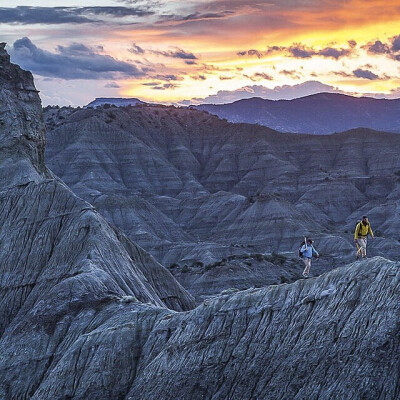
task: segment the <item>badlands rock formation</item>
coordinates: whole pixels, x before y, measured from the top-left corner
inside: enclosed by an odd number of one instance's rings
[[[71,399],[75,400],[146,399],[351,399],[397,399],[400,395],[400,319],[400,264],[378,257],[327,273],[315,279],[222,295],[204,302],[197,308],[187,312],[193,305],[191,297],[162,266],[104,220],[91,205],[77,197],[47,169],[43,161],[44,132],[39,97],[34,88],[31,75],[10,64],[4,46],[0,44],[0,87],[2,114],[0,137],[1,170],[7,167],[8,175],[2,175],[0,198],[0,291],[0,399]]]
[[[8,399],[24,398],[33,392],[55,356],[58,346],[73,339],[86,330],[92,319],[102,305],[117,304],[126,301],[139,301],[182,311],[194,307],[193,298],[177,282],[170,273],[139,247],[131,242],[125,235],[109,225],[92,206],[74,195],[65,185],[47,169],[44,163],[44,127],[41,104],[31,74],[10,63],[3,43],[0,47],[0,106],[1,114],[0,137],[0,161],[1,181],[0,204],[0,292],[0,332],[1,398]],[[21,384],[10,384],[17,378],[21,380]],[[28,376],[34,369],[36,376]]]
[[[400,184],[400,135],[360,129],[329,136],[283,134],[261,126],[242,124],[232,124],[197,110],[158,106],[140,106],[136,107],[94,109],[48,108],[45,115],[49,128],[46,157],[49,165],[77,194],[92,204],[110,221],[167,267],[197,297],[232,288],[257,287],[281,282],[282,276],[290,282],[300,277],[302,269],[300,261],[294,260],[301,238],[310,234],[316,241],[316,246],[323,256],[312,270],[315,275],[354,259],[353,229],[356,223],[364,213],[369,215],[378,237],[370,245],[370,254],[400,259],[400,218]],[[267,263],[256,264],[255,256],[275,252],[288,259],[272,273]]]

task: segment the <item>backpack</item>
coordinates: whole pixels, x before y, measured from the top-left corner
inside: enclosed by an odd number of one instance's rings
[[[299,259],[300,258],[304,257],[303,256],[303,254],[301,250],[304,244],[305,244],[304,240],[300,245],[298,252]]]
[[[361,232],[361,225],[363,225],[362,219],[359,223],[358,221],[357,228],[358,226],[357,233],[360,234]],[[369,221],[366,226],[369,227],[370,225]]]

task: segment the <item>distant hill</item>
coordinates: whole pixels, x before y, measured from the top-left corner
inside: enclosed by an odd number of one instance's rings
[[[133,106],[137,104],[144,104],[144,102],[136,98],[96,98],[96,99],[87,105],[86,108],[91,107],[97,108],[106,104],[114,105],[118,107],[131,105]]]
[[[243,122],[260,124],[281,131],[295,133],[330,134],[361,127],[390,132],[400,133],[400,99],[377,99],[366,97],[359,98],[341,94],[329,93],[321,93],[292,100],[269,100],[258,98],[244,99],[228,104],[219,105],[205,104],[192,107],[202,110],[205,110],[219,117],[224,118],[231,122]]]

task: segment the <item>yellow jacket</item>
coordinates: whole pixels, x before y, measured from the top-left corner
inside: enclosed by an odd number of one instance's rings
[[[374,236],[372,231],[370,223],[369,223],[366,225],[363,224],[361,220],[356,226],[355,231],[354,238],[357,239],[361,236],[365,237],[369,234],[368,233],[373,237]]]

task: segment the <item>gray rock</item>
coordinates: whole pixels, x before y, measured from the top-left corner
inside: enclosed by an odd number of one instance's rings
[[[43,160],[44,144],[44,128],[40,99],[34,87],[31,74],[10,63],[4,47],[0,45],[0,94],[3,123],[1,133],[0,156],[7,173],[2,175],[2,184],[0,194],[0,336],[0,388],[1,398],[10,399],[31,398],[53,362],[57,362],[63,351],[85,332],[94,317],[110,305],[140,302],[181,311],[194,308],[194,300],[173,277],[167,270],[141,248],[134,244],[121,232],[109,225],[90,204],[77,197],[45,167]]]
[[[311,271],[321,273],[354,260],[353,230],[362,215],[367,214],[380,237],[369,244],[369,254],[400,259],[399,226],[399,188],[400,160],[397,154],[400,147],[400,135],[361,129],[328,136],[284,134],[260,126],[230,123],[196,110],[147,105],[143,106],[89,110],[47,109],[45,115],[50,122],[46,155],[49,165],[76,193],[95,206],[105,217],[166,266],[178,264],[181,269],[187,264],[189,272],[175,276],[198,298],[216,294],[230,287],[245,287],[233,281],[247,282],[249,287],[281,282],[280,266],[275,267],[275,277],[265,275],[261,282],[256,267],[238,266],[218,268],[218,275],[197,267],[198,262],[208,266],[234,255],[281,253],[292,259],[303,237],[311,235],[323,256]],[[301,263],[285,271],[292,276],[298,276]]]
[[[330,272],[316,279],[298,281],[290,285],[283,285],[225,295],[206,302],[194,310],[184,313],[173,313],[136,303],[112,309],[113,316],[100,322],[98,316],[93,321],[90,329],[65,350],[59,360],[43,379],[33,398],[112,399],[122,398],[133,399],[319,399],[397,399],[400,394],[399,377],[399,304],[400,264],[380,258],[370,260]]]
[[[106,105],[111,105],[120,107],[123,106],[129,106],[127,105],[133,106],[137,104],[144,104],[144,102],[136,98],[97,98],[91,102],[86,106],[87,108],[91,107],[95,108],[100,107]]]

